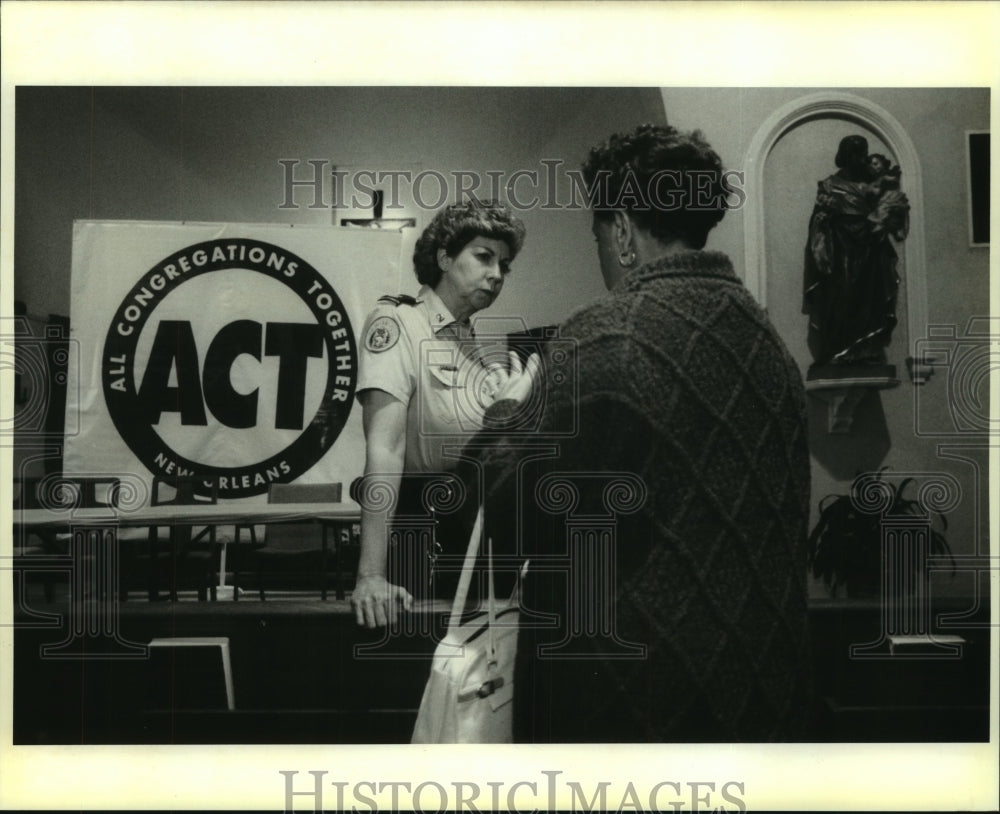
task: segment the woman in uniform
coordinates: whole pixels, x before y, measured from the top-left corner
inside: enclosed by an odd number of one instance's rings
[[[497,399],[508,395],[523,373],[514,353],[509,368],[493,364],[487,371],[470,323],[470,316],[495,302],[525,237],[525,227],[503,204],[473,200],[447,207],[436,215],[416,244],[413,267],[421,287],[416,296],[382,297],[363,327],[358,394],[362,406],[366,448],[365,477],[361,486],[361,553],[352,603],[358,625],[372,628],[394,622],[399,606],[409,609],[414,598],[444,594],[448,589],[433,589],[429,581],[437,546],[460,556],[465,550],[478,496],[466,497],[465,506],[441,517],[429,548],[406,539],[390,554],[390,522],[401,515],[427,517],[428,498],[458,466],[458,458],[447,457],[445,447],[457,449],[481,428],[484,409]],[[456,499],[461,500],[462,485],[455,481]]]

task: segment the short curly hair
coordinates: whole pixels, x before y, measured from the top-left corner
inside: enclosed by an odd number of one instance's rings
[[[673,127],[644,124],[629,133],[614,134],[606,142],[593,148],[582,167],[583,176],[588,188],[595,217],[609,220],[616,211],[626,211],[636,224],[659,239],[679,238],[695,249],[704,248],[709,231],[721,220],[728,208],[727,196],[734,191],[727,183],[721,160],[699,130],[684,132]]]
[[[443,248],[448,256],[454,257],[475,237],[486,237],[503,241],[508,247],[512,261],[523,246],[526,232],[523,222],[512,214],[506,205],[498,201],[471,199],[453,204],[438,212],[417,241],[413,258],[414,270],[419,282],[434,287],[439,283],[442,273],[437,260],[437,251]]]

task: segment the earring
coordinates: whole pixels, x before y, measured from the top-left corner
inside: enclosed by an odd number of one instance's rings
[[[620,265],[624,268],[630,267],[635,261],[636,257],[634,249],[630,248],[625,252],[620,252],[618,260]]]

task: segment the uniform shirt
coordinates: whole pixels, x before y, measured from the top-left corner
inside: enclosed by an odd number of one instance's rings
[[[418,292],[416,304],[380,302],[365,321],[360,352],[358,392],[370,389],[383,390],[407,406],[404,474],[453,471],[458,461],[443,456],[441,447],[461,445],[481,428],[485,408],[491,402],[485,368],[481,361],[481,352],[469,325],[457,322],[433,289],[425,285]]]

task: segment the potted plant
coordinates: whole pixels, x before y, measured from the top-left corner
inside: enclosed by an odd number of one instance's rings
[[[944,533],[947,529],[947,520],[941,512],[928,512],[917,500],[906,497],[905,491],[914,478],[906,477],[896,485],[884,479],[885,466],[876,473],[857,475],[847,495],[827,495],[819,502],[819,518],[808,539],[809,564],[814,577],[821,578],[833,597],[842,585],[849,597],[877,596],[880,590],[882,570],[882,527],[884,518],[910,516],[930,519],[928,555],[948,556],[954,569],[954,560]],[[868,493],[880,493],[888,499],[865,512],[866,503],[862,498],[862,488]],[[915,579],[927,564],[918,561],[909,588],[915,586]]]

